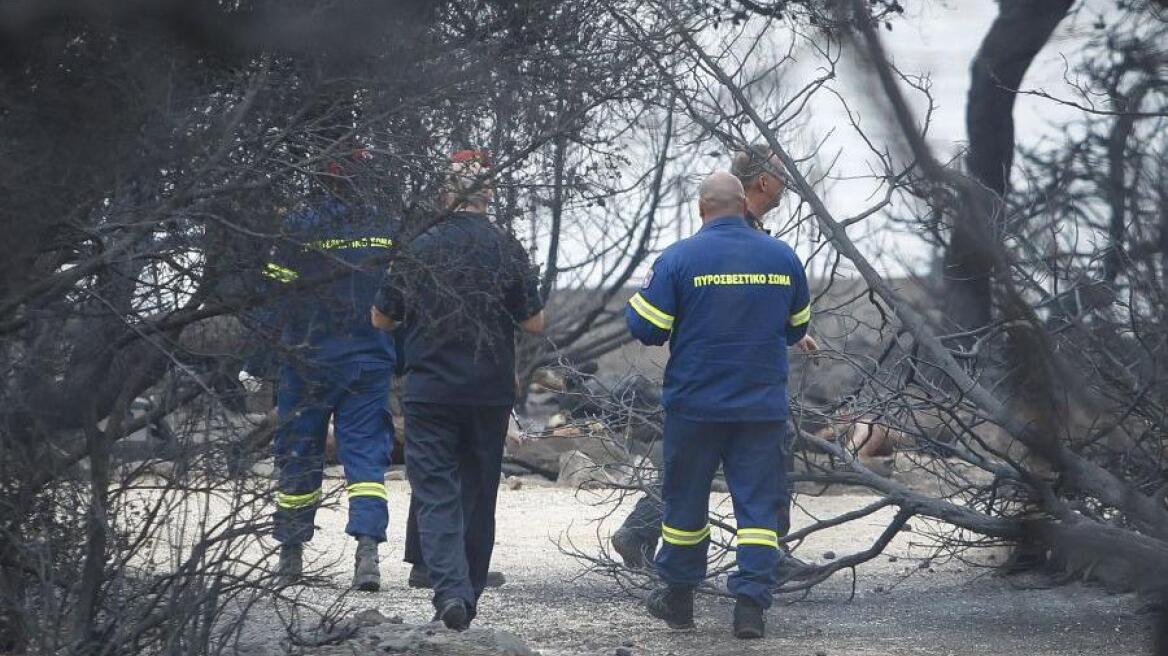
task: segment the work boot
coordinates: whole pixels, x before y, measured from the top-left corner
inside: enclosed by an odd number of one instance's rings
[[[432,587],[428,570],[424,565],[415,563],[411,568],[408,579],[408,586],[412,588],[423,589],[428,589]],[[490,588],[495,588],[503,586],[506,581],[505,576],[501,572],[490,571],[487,575],[485,583],[485,587]]]
[[[776,583],[780,584],[790,581],[800,581],[807,580],[813,577],[819,568],[802,560],[784,550],[780,550],[778,560],[775,566]]]
[[[471,614],[464,600],[457,598],[451,598],[441,604],[436,613],[433,621],[440,621],[449,629],[456,631],[465,631],[469,626]]]
[[[733,631],[736,638],[743,639],[759,639],[765,636],[765,621],[764,608],[751,599],[743,596],[737,596],[733,617]]]
[[[303,567],[303,544],[281,544],[277,574],[277,583],[280,587],[296,584],[300,579]]]
[[[693,618],[693,609],[694,593],[693,588],[674,586],[669,586],[656,589],[651,592],[645,602],[646,608],[652,616],[665,621],[671,629],[690,629],[694,627]]]
[[[380,575],[378,563],[378,543],[374,538],[366,536],[360,536],[357,540],[353,586],[361,591],[372,592],[378,591],[380,587]]]
[[[614,550],[622,559],[626,567],[633,569],[651,569],[657,545],[657,540],[646,540],[630,529],[620,528],[611,536],[611,543]]]

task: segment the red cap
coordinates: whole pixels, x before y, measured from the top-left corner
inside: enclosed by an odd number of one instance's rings
[[[489,150],[485,149],[464,149],[454,152],[451,156],[451,163],[461,163],[474,162],[485,168],[491,168],[492,164]]]

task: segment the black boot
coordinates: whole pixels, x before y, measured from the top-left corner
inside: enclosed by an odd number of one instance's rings
[[[293,585],[299,581],[302,573],[303,563],[303,544],[281,544],[277,574],[277,585],[282,586]]]
[[[645,540],[631,529],[620,528],[611,536],[611,543],[614,550],[622,559],[626,567],[633,569],[652,569],[653,561],[657,546],[657,540]]]
[[[744,596],[738,596],[734,610],[733,621],[733,631],[736,638],[743,639],[758,639],[764,637],[765,631],[765,620],[764,609],[754,601]]]
[[[457,631],[463,631],[468,628],[472,615],[465,601],[458,598],[450,598],[441,604],[436,613],[433,621],[440,621],[449,629]]]
[[[353,586],[360,590],[370,592],[378,591],[380,587],[380,576],[378,558],[378,543],[373,537],[361,536],[357,540]]]
[[[652,616],[665,621],[671,629],[688,629],[693,628],[693,609],[694,593],[693,588],[685,587],[670,586],[653,590],[646,600],[645,605],[647,609]]]

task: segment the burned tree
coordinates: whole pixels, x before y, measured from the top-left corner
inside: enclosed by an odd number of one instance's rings
[[[319,175],[358,144],[372,156],[343,181],[360,201],[410,220],[432,215],[437,166],[454,147],[495,144],[499,175],[515,181],[497,214],[523,237],[534,192],[524,177],[548,153],[565,161],[556,183],[566,190],[597,189],[600,199],[619,192],[586,150],[635,117],[651,90],[637,61],[617,51],[598,57],[606,26],[580,30],[598,13],[599,3],[350,3],[308,2],[285,5],[211,2],[126,3],[18,3],[0,10],[5,95],[0,107],[5,240],[0,268],[0,351],[5,375],[0,395],[0,575],[0,643],[5,648],[44,653],[212,652],[226,647],[254,604],[277,589],[265,563],[271,482],[246,473],[273,421],[239,412],[263,401],[241,391],[237,376],[246,359],[276,350],[263,315],[275,304],[327,288],[328,280],[302,280],[274,289],[261,283],[271,246],[296,238],[281,231],[281,218],[319,190]],[[564,192],[556,198],[558,236],[579,223]],[[161,445],[142,438],[142,430],[165,419],[175,434]],[[563,280],[563,271],[598,259],[567,259],[553,241],[559,259],[548,280]]]
[[[868,3],[848,2],[823,19],[825,29],[805,38],[801,28],[767,18],[762,26],[717,33],[716,23],[730,18],[715,11],[677,12],[663,2],[638,15],[617,13],[630,43],[647,51],[673,87],[678,111],[727,151],[760,141],[779,154],[800,203],[788,214],[787,240],[811,232],[821,239],[801,246],[827,273],[813,307],[830,359],[853,372],[845,398],[803,397],[796,421],[803,444],[826,456],[803,455],[796,481],[858,485],[882,497],[871,506],[794,531],[786,542],[872,514],[890,505],[897,508],[883,535],[868,548],[834,561],[808,580],[784,583],[782,591],[804,590],[878,555],[913,516],[931,517],[957,529],[934,536],[940,554],[979,544],[1037,543],[1059,565],[1077,575],[1100,575],[1155,590],[1163,585],[1167,565],[1164,523],[1160,372],[1160,178],[1164,107],[1160,84],[1164,71],[1157,7],[1132,5],[1090,42],[1099,54],[1085,58],[1080,68],[1083,97],[1051,100],[1081,108],[1082,129],[1058,150],[1023,151],[1022,183],[1002,197],[1014,140],[990,150],[979,170],[965,174],[940,161],[924,139],[924,130],[906,100],[906,93],[928,93],[921,81],[903,75],[888,61],[878,29],[884,19]],[[815,182],[824,175],[803,152],[796,156],[779,131],[824,83],[803,86],[794,101],[774,102],[761,91],[769,60],[752,67],[743,57],[787,49],[766,46],[778,33],[806,40],[830,79],[840,49],[866,63],[906,157],[896,157],[868,139],[877,199],[865,210],[844,218],[831,211]],[[992,313],[979,309],[986,324],[954,334],[944,292],[925,281],[893,281],[879,269],[855,227],[893,214],[923,235],[934,234],[938,223],[969,228],[966,234],[992,274]],[[898,446],[890,471],[878,471],[857,457],[872,434]],[[589,563],[635,584],[638,574],[589,552]],[[1065,4],[1024,26],[1034,34],[1049,35]],[[939,485],[927,491],[904,484],[897,474],[916,469]],[[733,557],[733,544],[715,539],[715,566]],[[1038,42],[1019,45],[1018,80]],[[1110,170],[1088,165],[1111,153],[1123,162]],[[654,469],[643,464],[628,486],[637,490]],[[1114,105],[1098,109],[1089,103],[1105,88]],[[877,333],[876,348],[855,343],[859,332]],[[1027,394],[1019,399],[1003,379],[1021,380]],[[731,518],[715,512],[710,524],[730,528]],[[834,274],[846,266],[857,278],[849,282]],[[1122,206],[1121,231],[1110,220]],[[993,169],[996,187],[979,178]],[[1004,54],[987,46],[982,55]],[[1124,55],[1105,58],[1114,47]]]

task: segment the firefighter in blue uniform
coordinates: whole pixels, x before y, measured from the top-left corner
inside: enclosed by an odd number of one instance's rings
[[[665,371],[662,402],[665,409],[662,544],[656,558],[657,569],[666,586],[654,591],[646,602],[649,612],[677,629],[693,626],[693,590],[705,578],[709,540],[708,505],[712,480],[721,465],[731,494],[737,523],[737,572],[730,576],[729,589],[735,595],[734,634],[740,638],[760,638],[765,630],[764,610],[771,605],[779,547],[778,519],[786,482],[782,465],[788,415],[786,347],[802,342],[809,349],[813,343],[804,341],[810,317],[810,295],[803,267],[791,247],[749,226],[745,217],[745,196],[741,182],[728,172],[715,172],[703,182],[698,203],[703,226],[697,234],[666,249],[654,264],[642,290],[630,299],[626,312],[630,332],[641,342],[652,345],[670,344],[670,357]]]
[[[453,154],[445,204],[450,211],[405,247],[393,263],[369,312],[372,324],[388,331],[404,323],[406,370],[403,399],[407,442],[405,454],[412,496],[416,506],[421,555],[434,591],[435,618],[454,630],[466,629],[476,614],[487,580],[495,538],[495,511],[505,437],[515,397],[515,329],[542,333],[544,320],[537,277],[520,242],[487,217],[492,191],[484,182],[489,176],[490,160],[484,151],[464,150]]]
[[[277,388],[278,427],[274,447],[278,478],[274,530],[281,547],[278,575],[283,583],[294,583],[302,573],[303,545],[313,538],[315,512],[321,500],[326,437],[330,418],[334,421],[338,453],[345,470],[349,517],[345,532],[357,539],[353,587],[370,592],[380,588],[377,546],[386,539],[388,513],[385,480],[394,430],[386,409],[395,360],[393,337],[370,326],[367,315],[392,246],[392,221],[374,209],[346,199],[345,165],[333,162],[328,175],[319,175],[325,192],[307,206],[289,215],[263,274],[274,284],[286,286],[279,312],[285,356]]]
[[[746,196],[746,221],[755,229],[766,232],[764,221],[766,214],[778,206],[784,191],[781,163],[766,145],[753,145],[733,157],[730,172],[742,182]],[[659,484],[655,494],[646,494],[639,499],[621,526],[611,537],[612,546],[629,568],[650,568],[659,541],[662,510],[657,500],[660,496]],[[809,578],[815,574],[817,568],[792,555],[785,544],[780,549],[776,570],[776,578],[779,583]],[[778,521],[779,536],[784,537],[789,531],[793,489],[788,477],[780,507]],[[794,464],[788,439],[784,453],[784,462],[775,463],[791,473]],[[815,350],[814,340],[808,335],[800,345],[804,350]]]

